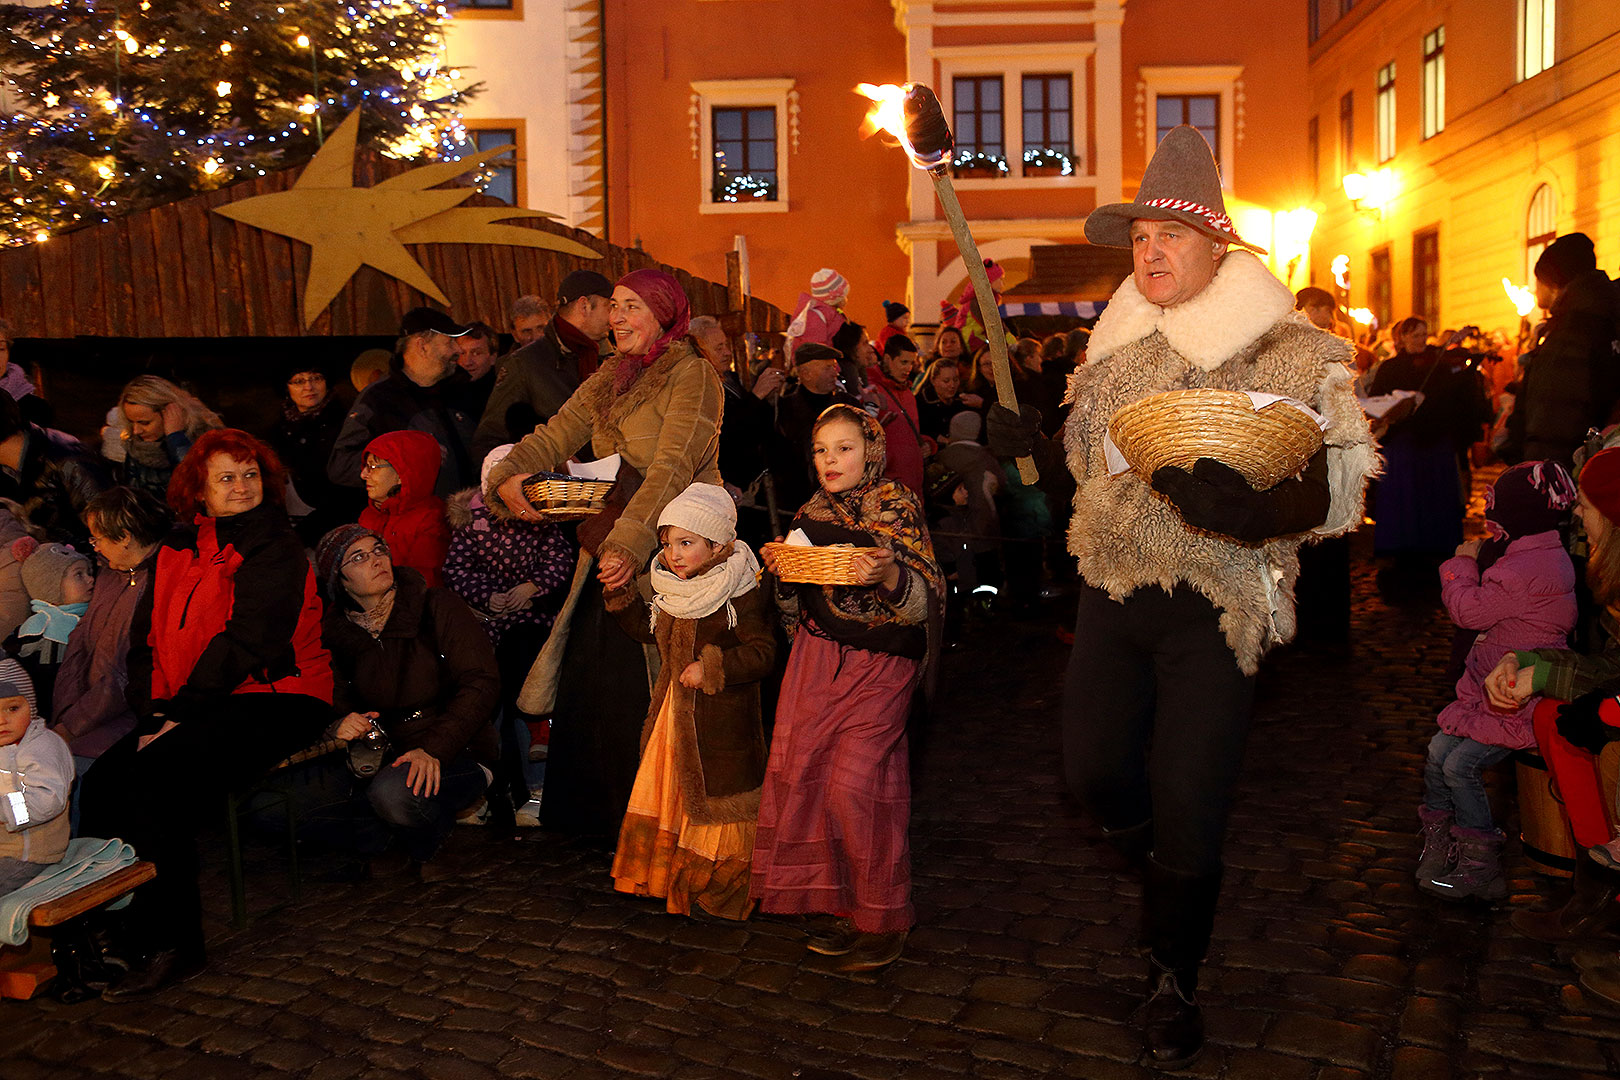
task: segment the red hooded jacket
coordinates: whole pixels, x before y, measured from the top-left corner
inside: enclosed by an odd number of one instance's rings
[[[421,431],[403,430],[381,434],[366,445],[364,454],[388,461],[399,477],[399,490],[379,505],[370,501],[359,517],[359,524],[380,534],[390,553],[394,567],[409,566],[422,574],[431,588],[443,585],[441,573],[451,539],[443,500],[433,495],[443,454],[440,445],[433,437]]]

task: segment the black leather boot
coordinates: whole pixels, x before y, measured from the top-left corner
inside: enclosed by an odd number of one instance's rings
[[[1519,932],[1536,940],[1555,944],[1586,939],[1620,927],[1620,872],[1602,866],[1582,853],[1576,857],[1570,899],[1561,907],[1545,911],[1523,909],[1513,913],[1510,922]]]
[[[1148,999],[1144,1029],[1144,1063],[1163,1069],[1179,1069],[1191,1064],[1201,1052],[1205,1041],[1202,1014],[1196,998],[1198,971],[1207,953],[1222,875],[1218,872],[1204,875],[1187,874],[1171,870],[1150,857],[1144,861],[1144,931],[1150,947]]]

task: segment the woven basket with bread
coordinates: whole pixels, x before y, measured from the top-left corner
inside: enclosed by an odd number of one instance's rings
[[[1237,470],[1255,490],[1264,490],[1297,474],[1324,444],[1315,413],[1287,400],[1274,401],[1256,410],[1253,400],[1244,392],[1202,388],[1164,392],[1150,396],[1119,409],[1110,421],[1109,436],[1133,471],[1148,481],[1161,467],[1172,466],[1190,470],[1199,458],[1209,457]]]
[[[886,549],[842,545],[826,546],[806,546],[772,542],[761,546],[762,555],[768,553],[774,559],[777,577],[783,582],[825,585],[859,585],[853,566],[855,558],[862,555],[877,555]]]

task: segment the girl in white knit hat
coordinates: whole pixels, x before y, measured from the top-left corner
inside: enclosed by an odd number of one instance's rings
[[[636,640],[657,645],[662,663],[641,737],[642,758],[621,829],[612,871],[618,891],[665,898],[668,912],[691,915],[693,905],[712,916],[740,920],[750,914],[750,868],[766,753],[761,717],[760,681],[772,671],[775,649],[767,599],[758,587],[759,565],[751,549],[736,537],[736,508],[731,496],[717,484],[694,483],[667,505],[658,519],[659,548],[649,567],[652,600],[645,599],[637,581],[605,595],[606,606]]]

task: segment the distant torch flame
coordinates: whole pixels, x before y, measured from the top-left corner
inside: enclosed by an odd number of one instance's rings
[[[1355,322],[1361,325],[1372,325],[1375,321],[1375,316],[1371,310],[1364,308],[1351,308],[1347,312]]]
[[[1536,307],[1535,295],[1531,289],[1513,284],[1510,279],[1503,277],[1502,284],[1505,291],[1520,317],[1528,316]]]
[[[913,84],[902,86],[891,84],[877,85],[863,82],[856,87],[857,92],[873,102],[862,125],[863,138],[880,131],[893,138],[894,144],[902,147],[916,168],[933,169],[944,163],[949,157],[949,149],[931,159],[919,155],[907,137],[904,107],[906,95],[912,90]]]

